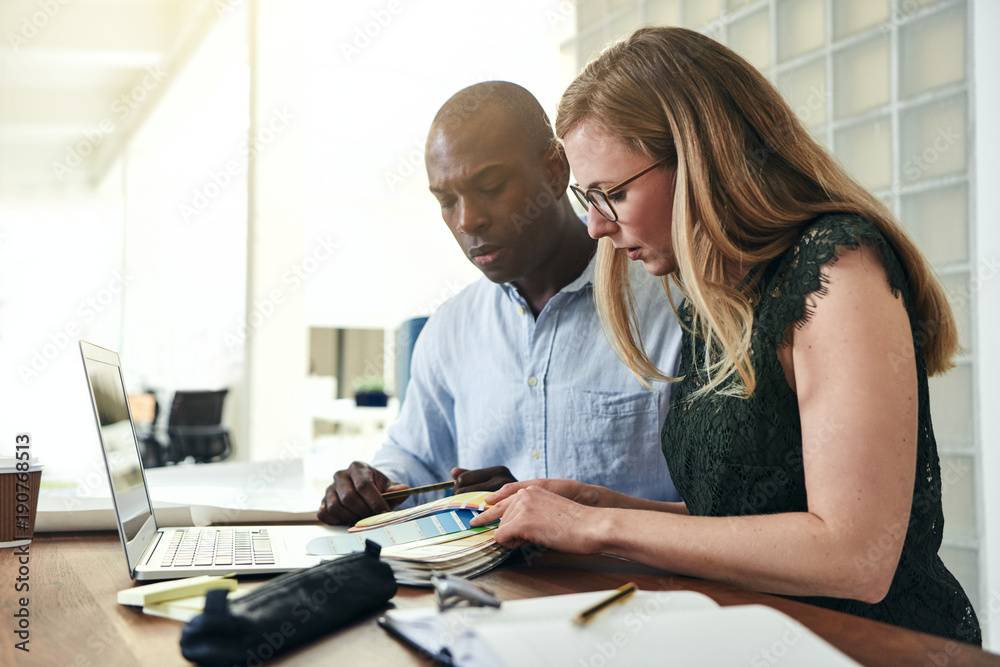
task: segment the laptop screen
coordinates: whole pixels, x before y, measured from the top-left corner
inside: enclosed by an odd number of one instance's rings
[[[138,560],[149,541],[149,529],[156,530],[146,486],[137,442],[131,420],[123,378],[116,354],[81,341],[81,349],[109,476],[112,495],[122,539],[125,545],[130,570],[134,570]]]

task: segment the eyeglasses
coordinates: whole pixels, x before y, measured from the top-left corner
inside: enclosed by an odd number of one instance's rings
[[[584,208],[589,210],[590,205],[594,206],[600,214],[613,223],[618,220],[618,215],[610,201],[609,196],[616,191],[639,178],[648,172],[665,162],[667,158],[662,158],[643,170],[621,182],[605,190],[593,188],[585,190],[577,185],[569,185],[570,189],[576,196]]]

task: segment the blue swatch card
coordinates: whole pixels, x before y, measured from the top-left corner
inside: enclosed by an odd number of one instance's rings
[[[365,540],[371,540],[383,547],[401,544],[463,531],[471,528],[469,521],[481,512],[471,509],[457,509],[429,515],[413,520],[387,526],[349,534],[315,538],[307,544],[308,554],[321,556],[347,554],[363,551]]]

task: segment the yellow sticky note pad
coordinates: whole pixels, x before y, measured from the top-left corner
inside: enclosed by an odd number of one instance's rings
[[[186,623],[204,611],[205,595],[176,599],[163,602],[148,604],[143,607],[143,613],[168,618]]]
[[[220,589],[235,591],[237,587],[237,581],[229,575],[223,576],[202,576],[154,583],[119,591],[117,598],[119,604],[135,606],[145,606],[179,599],[202,596],[209,590]]]

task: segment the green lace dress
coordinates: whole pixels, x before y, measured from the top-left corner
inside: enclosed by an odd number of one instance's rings
[[[916,323],[904,269],[886,240],[872,223],[854,215],[830,214],[812,221],[797,242],[782,256],[761,268],[755,304],[752,361],[758,386],[749,400],[717,394],[691,400],[691,394],[703,383],[705,376],[694,360],[704,358],[704,342],[685,330],[679,374],[684,378],[672,388],[671,406],[662,431],[663,450],[674,482],[692,515],[727,516],[808,511],[803,469],[803,443],[795,392],[788,385],[776,353],[791,325],[801,326],[809,317],[806,296],[826,294],[819,267],[836,260],[838,248],[856,248],[860,242],[880,250],[892,291],[904,299],[914,333],[919,392],[919,426],[916,476],[910,517],[899,565],[887,596],[877,604],[827,597],[800,597],[801,601],[969,643],[982,644],[978,621],[964,590],[938,557],[943,525],[939,461],[931,423],[926,370],[919,343],[923,335]],[[808,446],[823,446],[825,440],[835,438],[835,424]],[[690,324],[689,303],[680,306],[681,319]],[[880,553],[869,553],[865,558],[878,558]]]

